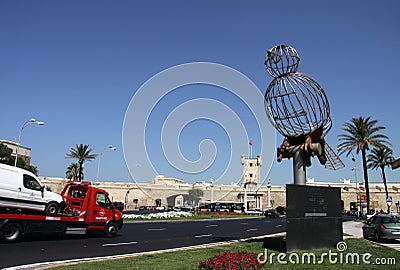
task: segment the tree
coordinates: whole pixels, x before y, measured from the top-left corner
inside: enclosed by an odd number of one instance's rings
[[[388,192],[386,178],[385,172],[385,168],[386,166],[390,166],[392,161],[394,160],[393,152],[389,147],[381,145],[378,146],[374,148],[373,148],[370,154],[368,154],[367,159],[368,157],[367,164],[368,168],[376,169],[381,168],[382,178],[384,185],[386,196],[387,198],[388,196]]]
[[[364,179],[365,187],[366,191],[367,203],[367,214],[370,210],[370,200],[369,187],[367,167],[367,161],[366,154],[370,146],[376,147],[380,145],[389,145],[388,138],[386,135],[379,133],[386,128],[382,126],[376,126],[378,120],[371,120],[370,117],[365,118],[361,117],[356,118],[352,118],[349,122],[344,123],[342,130],[346,133],[338,135],[340,143],[338,146],[340,153],[348,152],[346,154],[347,157],[354,149],[358,155],[361,151]]]
[[[77,163],[71,163],[68,167],[66,173],[66,178],[70,180],[74,181],[78,180],[79,174],[79,164]],[[84,178],[84,174],[82,172],[82,178]]]
[[[5,164],[9,164],[9,160],[11,159],[12,149],[8,147],[2,143],[0,143],[0,161]]]
[[[91,154],[92,150],[88,145],[79,144],[81,145],[76,145],[75,148],[71,148],[69,153],[65,154],[67,158],[74,158],[78,160],[79,169],[78,174],[78,180],[82,182],[83,174],[83,165],[86,161],[90,161],[96,158],[96,154]]]
[[[2,143],[0,143],[0,163],[7,164],[7,165],[14,166],[15,162],[15,158],[12,154],[12,149],[8,147]],[[21,158],[20,157],[17,161],[17,167],[27,170],[37,175],[38,171],[36,166],[34,166],[26,164],[26,163],[25,159]]]
[[[203,195],[203,191],[199,189],[191,188],[193,189],[189,190],[189,193],[187,198],[188,204],[193,206],[197,204],[200,200],[200,199]]]

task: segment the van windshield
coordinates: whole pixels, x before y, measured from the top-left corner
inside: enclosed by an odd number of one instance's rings
[[[33,190],[41,191],[42,188],[38,181],[36,179],[29,175],[24,174],[23,177],[23,184],[25,188]]]

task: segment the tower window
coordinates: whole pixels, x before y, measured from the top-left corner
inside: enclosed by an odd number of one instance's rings
[[[249,177],[252,178],[253,176],[252,172],[251,174],[250,172]]]
[[[252,167],[253,165],[253,163],[249,163],[249,166]]]

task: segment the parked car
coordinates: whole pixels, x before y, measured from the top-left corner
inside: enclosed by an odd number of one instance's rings
[[[366,220],[362,228],[363,236],[365,238],[372,238],[376,241],[380,241],[386,239],[400,239],[400,222],[399,217],[393,215],[385,214],[381,214],[379,215],[375,215]]]
[[[275,209],[269,209],[265,211],[265,217],[268,218],[279,218],[279,216],[280,216],[278,211]]]
[[[188,212],[196,210],[195,209],[195,208],[191,206],[184,206],[180,208],[182,209],[180,210]]]
[[[122,212],[124,209],[124,203],[122,202],[113,202],[113,206],[116,210],[117,208],[122,214]]]
[[[0,208],[11,209],[21,209],[27,211],[37,211],[44,212],[45,215],[54,216],[58,214],[59,210],[63,210],[65,204],[61,195],[45,190],[44,186],[33,173],[23,169],[8,165],[0,164]]]
[[[163,206],[157,206],[156,209],[158,211],[165,211],[165,207]]]
[[[139,211],[143,211],[146,210],[146,206],[140,206],[139,209]]]
[[[263,215],[263,211],[260,209],[249,209],[245,211],[245,214],[252,215],[259,215],[259,216]]]

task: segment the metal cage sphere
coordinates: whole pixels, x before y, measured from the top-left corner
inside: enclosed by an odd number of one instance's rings
[[[270,75],[276,78],[292,73],[296,73],[300,62],[300,58],[297,52],[293,47],[286,45],[278,45],[267,51],[267,57],[264,63],[267,70]]]
[[[268,87],[265,94],[265,107],[269,120],[280,133],[284,136],[294,136],[303,135],[322,127],[326,136],[332,125],[328,100],[323,88],[314,80],[310,77],[301,73],[296,73],[289,76],[275,78]]]

